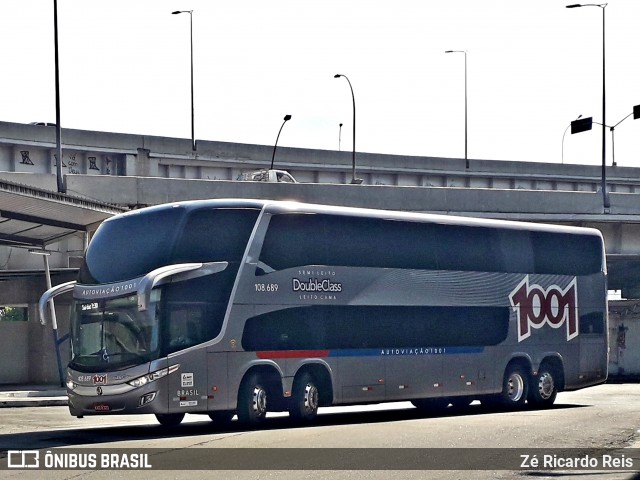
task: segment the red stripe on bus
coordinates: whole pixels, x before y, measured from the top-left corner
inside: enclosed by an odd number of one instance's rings
[[[264,351],[256,352],[257,357],[261,359],[277,359],[298,358],[321,357],[329,357],[329,350],[297,350],[295,351]]]

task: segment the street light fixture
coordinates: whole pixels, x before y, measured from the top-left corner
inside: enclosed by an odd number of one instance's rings
[[[571,122],[566,128],[563,134],[562,141],[562,150],[561,161],[562,165],[564,163],[563,158],[564,160],[564,142],[565,136],[568,130],[572,126],[573,122]],[[582,116],[582,114],[580,114],[576,119],[575,121],[579,120]]]
[[[271,164],[269,169],[273,170],[274,164],[275,155],[278,141],[280,134],[286,122],[290,120],[292,118],[291,115],[286,114],[283,120],[284,120],[279,130],[273,150]]]
[[[361,184],[363,179],[356,179],[356,161],[355,157],[356,147],[356,109],[355,98],[353,88],[351,83],[347,76],[342,74],[335,74],[333,78],[338,78],[342,77],[346,79],[349,85],[351,92],[352,96],[353,108],[353,131],[352,154],[352,177],[351,184]]]
[[[469,163],[467,151],[468,145],[468,138],[467,131],[468,133],[467,100],[467,52],[458,50],[448,50],[444,53],[464,53],[464,62],[465,70],[464,68],[465,76],[465,93],[464,97],[465,101],[465,168],[468,169],[469,167]]]
[[[191,128],[192,150],[196,152],[196,146],[194,130],[194,89],[193,66],[193,25],[192,27],[193,9],[188,11],[173,11],[172,14],[175,15],[183,13],[188,13],[190,17],[190,46],[191,68]]]
[[[605,8],[608,4],[575,4],[567,5],[566,8],[575,8],[592,6],[602,8],[602,186],[603,204],[604,208],[610,208],[610,201],[606,187],[606,105],[606,88],[605,49]]]

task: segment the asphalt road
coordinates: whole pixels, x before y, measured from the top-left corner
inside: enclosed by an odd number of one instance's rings
[[[286,415],[272,414],[260,429],[245,428],[234,421],[230,426],[216,426],[204,416],[188,416],[180,427],[169,429],[161,427],[152,416],[72,418],[65,407],[10,408],[0,409],[0,451],[32,449],[58,451],[61,446],[76,452],[81,448],[98,449],[125,449],[129,452],[148,452],[152,465],[171,457],[174,470],[152,471],[60,470],[52,471],[0,470],[0,478],[110,479],[115,478],[192,478],[203,475],[193,469],[198,467],[198,458],[212,458],[223,450],[225,460],[240,462],[245,469],[210,472],[220,478],[249,479],[269,479],[293,476],[297,479],[318,478],[360,479],[433,478],[451,479],[468,478],[505,478],[640,479],[640,441],[640,384],[607,384],[578,391],[560,394],[553,408],[546,410],[526,410],[515,412],[495,412],[473,403],[466,411],[426,415],[406,403],[321,409],[319,417],[312,426],[298,426],[291,423]],[[577,449],[581,456],[607,454],[633,462],[633,467],[627,471],[538,468],[526,470],[496,470],[505,457],[533,453],[556,455],[562,460],[567,454],[565,449]],[[412,454],[439,456],[452,463],[445,470],[415,470],[411,469]],[[287,470],[278,461],[287,460],[287,454],[291,464],[298,466],[326,460],[328,464],[357,466],[358,470]],[[260,462],[269,457],[277,459],[271,468]]]

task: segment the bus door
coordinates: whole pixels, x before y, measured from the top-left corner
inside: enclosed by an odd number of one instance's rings
[[[174,373],[168,376],[169,380],[168,390],[169,402],[169,412],[171,413],[203,411],[207,409],[207,382],[206,353],[205,349],[196,349],[192,351],[179,353],[169,356],[169,367],[179,364],[178,370]]]
[[[206,348],[198,346],[208,339],[204,319],[204,309],[201,305],[177,302],[168,305],[168,322],[165,331],[165,343],[169,351],[168,366],[180,365],[178,370],[169,376],[169,412],[174,413],[206,410],[208,389]]]

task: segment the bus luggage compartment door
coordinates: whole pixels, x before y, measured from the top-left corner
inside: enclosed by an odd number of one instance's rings
[[[386,396],[387,400],[417,399],[439,397],[443,395],[443,365],[442,354],[426,354],[425,349],[405,348],[401,349],[390,349],[384,357],[386,376]]]
[[[358,355],[353,356],[343,356],[339,358],[338,367],[341,389],[341,403],[364,403],[382,401],[385,397],[385,374],[382,356]]]

